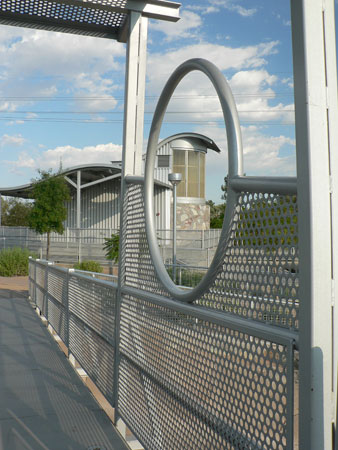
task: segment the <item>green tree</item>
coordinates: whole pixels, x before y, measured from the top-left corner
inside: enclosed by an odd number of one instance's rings
[[[206,203],[210,208],[210,228],[222,228],[225,210],[226,204],[224,203],[216,205],[212,200],[208,200]]]
[[[115,233],[113,233],[110,238],[105,238],[105,243],[103,248],[106,252],[106,258],[111,261],[115,263],[117,263],[119,258],[119,233],[113,234]]]
[[[65,202],[70,200],[70,192],[66,181],[59,171],[54,175],[51,169],[47,171],[39,170],[40,178],[33,180],[33,185],[31,197],[34,199],[32,209],[29,215],[29,227],[40,234],[47,233],[47,253],[46,258],[49,259],[50,241],[50,233],[55,232],[63,235],[64,229],[63,223],[66,219],[67,213]]]
[[[28,218],[32,208],[32,203],[27,201],[23,201],[15,198],[5,199],[2,198],[1,207],[2,211],[2,215],[1,220],[3,226],[28,226]]]

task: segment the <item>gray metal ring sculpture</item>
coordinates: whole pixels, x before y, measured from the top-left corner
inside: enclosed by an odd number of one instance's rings
[[[183,63],[176,69],[168,80],[159,99],[153,118],[148,144],[145,171],[144,199],[145,207],[146,233],[151,256],[158,278],[173,298],[186,302],[192,302],[203,294],[212,282],[224,257],[224,243],[227,239],[229,233],[236,201],[236,195],[231,186],[231,178],[242,175],[242,152],[241,133],[238,115],[234,99],[229,86],[224,76],[215,65],[204,59],[192,59]],[[157,148],[162,122],[169,102],[177,86],[184,76],[195,70],[203,72],[211,81],[216,91],[221,104],[226,129],[228,146],[228,170],[229,184],[226,210],[220,240],[212,262],[207,272],[201,281],[194,289],[187,291],[176,286],[169,276],[162,260],[156,236],[154,212],[154,171]]]

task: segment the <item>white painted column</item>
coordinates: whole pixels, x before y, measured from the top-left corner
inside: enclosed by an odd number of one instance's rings
[[[338,130],[337,82],[334,14],[334,0],[291,0],[296,120],[297,170],[298,184],[300,269],[300,430],[300,449],[319,450],[332,450],[332,425],[335,420],[337,351],[334,347],[335,289],[334,280],[337,275],[336,251],[337,223],[335,208],[337,188],[338,162],[337,158]]]
[[[76,192],[77,196],[76,211],[76,228],[79,229],[81,228],[81,172],[79,169],[77,172],[77,179]]]
[[[77,231],[78,251],[78,262],[82,262],[81,251],[81,170],[77,170],[77,180],[76,191],[77,195],[76,210],[76,225]]]
[[[126,77],[125,84],[125,100],[124,123],[123,153],[122,158],[122,175],[141,175],[142,167],[143,134],[144,120],[145,79],[146,69],[146,57],[147,31],[148,19],[144,17],[139,12],[131,12],[130,17],[130,33],[127,45]]]

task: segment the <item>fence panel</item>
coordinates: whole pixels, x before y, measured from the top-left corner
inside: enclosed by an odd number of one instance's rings
[[[88,375],[95,383],[110,402],[114,405],[114,386],[115,330],[116,285],[77,274],[70,273],[69,288],[69,350],[79,362]]]
[[[54,329],[64,342],[68,345],[68,275],[67,270],[56,269],[52,266],[48,266],[48,288],[47,292],[48,300],[48,320]]]
[[[291,448],[293,428],[293,357],[292,340],[273,337],[236,329],[184,314],[132,296],[124,296],[121,311],[121,336],[120,351],[121,359],[118,407],[121,415],[147,449],[194,449],[198,448],[211,449],[282,449]]]

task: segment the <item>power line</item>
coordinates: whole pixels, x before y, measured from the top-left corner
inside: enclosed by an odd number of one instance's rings
[[[120,119],[112,120],[95,120],[91,119],[85,120],[68,118],[26,118],[0,117],[0,121],[12,121],[14,120],[20,122],[29,122],[52,123],[75,123],[98,124],[106,124],[117,123],[122,124],[124,120]],[[216,119],[208,121],[204,120],[195,120],[163,121],[164,124],[180,124],[184,123],[191,124],[206,124],[211,127],[214,124],[218,124],[223,123],[223,119]],[[241,123],[252,124],[266,124],[270,126],[285,126],[294,125],[294,122],[270,122],[266,120],[254,120],[256,121],[241,120]],[[146,119],[145,124],[149,124],[152,122]]]
[[[120,100],[124,100],[124,96],[116,97],[98,96],[64,97],[42,96],[0,96],[0,100],[23,101],[62,101],[66,100],[73,101],[85,101],[90,100],[97,101],[95,100],[105,101]],[[246,97],[269,98],[276,98],[276,96],[282,96],[293,97],[295,94],[288,92],[274,93],[232,93],[236,97]],[[218,98],[218,95],[174,95],[172,99],[191,99],[214,98]],[[149,95],[144,98],[149,99],[158,99],[160,96],[151,96]]]
[[[119,114],[123,114],[123,111],[54,111],[32,111],[34,110],[27,111],[0,111],[0,114],[4,113],[11,114],[77,114],[81,115],[86,114]],[[238,110],[238,113],[274,113],[272,114],[288,112],[289,113],[293,113],[296,111],[293,109],[289,109],[285,110]],[[204,111],[167,111],[166,114],[222,114],[222,110],[212,111],[208,111],[202,110]],[[155,111],[145,111],[145,114],[153,114]]]

